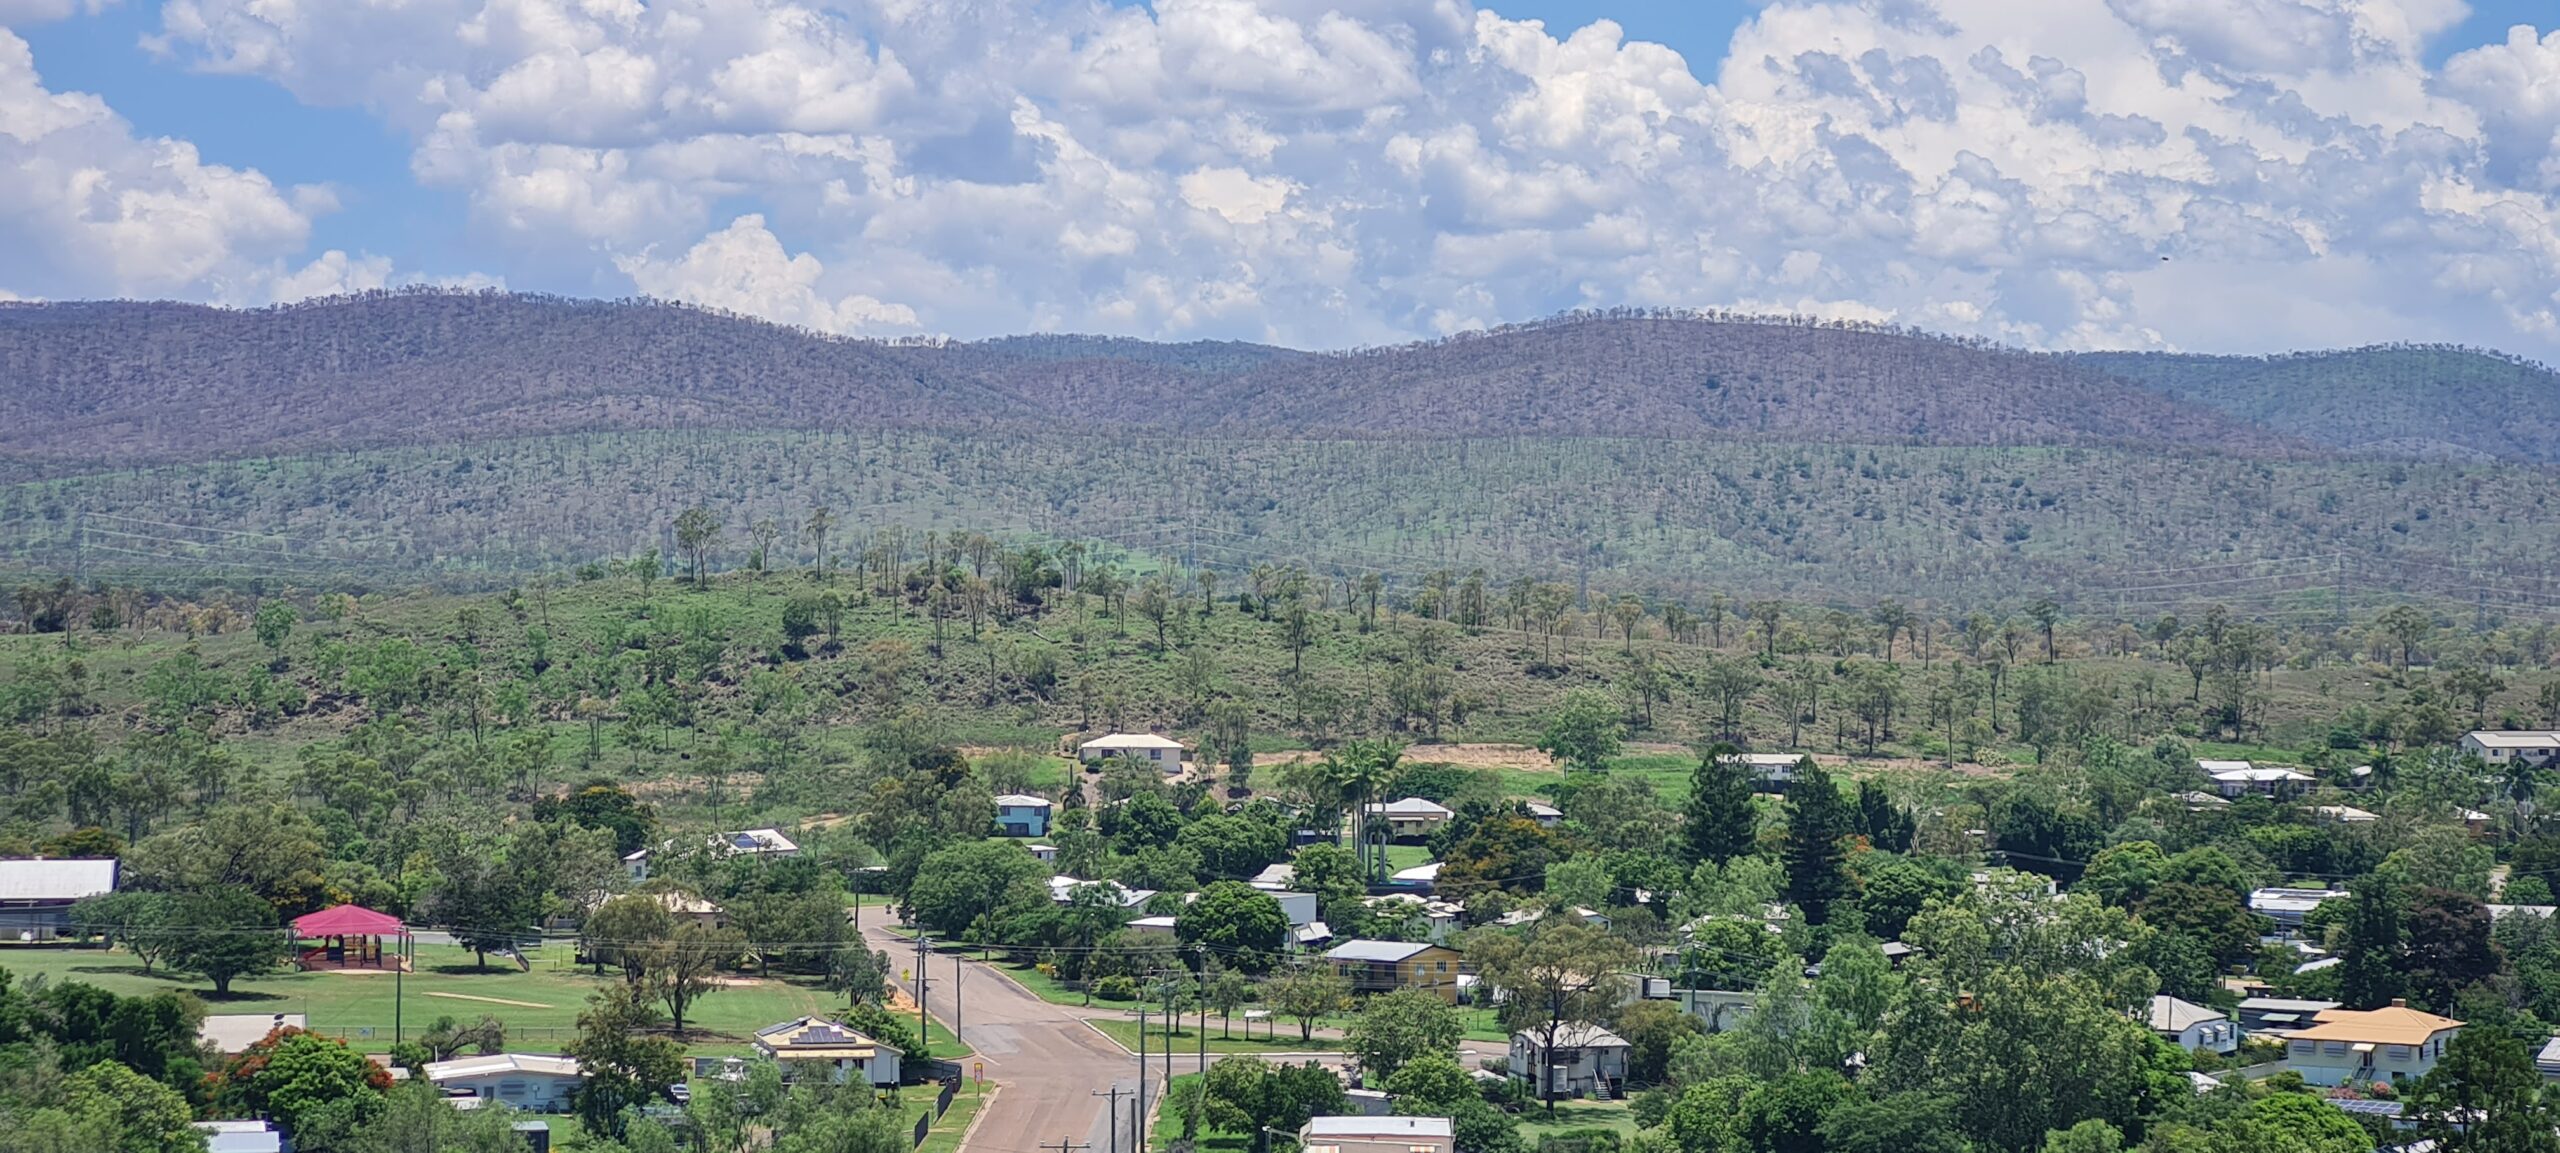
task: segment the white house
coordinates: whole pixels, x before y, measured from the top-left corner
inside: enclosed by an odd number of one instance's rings
[[[1393,872],[1388,878],[1389,882],[1400,887],[1428,892],[1434,888],[1442,866],[1441,862],[1434,861]]]
[[[1042,863],[1054,865],[1058,852],[1057,848],[1053,845],[1042,843],[1032,843],[1025,846],[1026,850],[1033,856]]]
[[[1299,1130],[1298,1141],[1303,1153],[1454,1153],[1453,1123],[1447,1118],[1430,1117],[1354,1115],[1313,1117]]]
[[[1802,755],[1781,753],[1739,753],[1727,757],[1727,763],[1737,763],[1751,770],[1758,791],[1771,793],[1782,792],[1794,782],[1796,772],[1803,760]]]
[[[2352,806],[2340,804],[2311,806],[2306,810],[2313,815],[2332,822],[2344,824],[2369,823],[2380,820],[2378,814]]]
[[[2288,1034],[2286,1064],[2313,1085],[2336,1086],[2352,1081],[2415,1080],[2435,1068],[2448,1042],[2463,1027],[2463,1022],[2409,1008],[2404,1000],[2395,1000],[2389,1008],[2367,1011],[2332,1009],[2320,1011],[2312,1025]]]
[[[2200,759],[2196,762],[2201,773],[2212,782],[2215,790],[2225,797],[2235,797],[2249,792],[2272,796],[2290,794],[2311,783],[2312,777],[2293,769],[2275,766],[2257,766],[2246,760]]]
[[[1563,816],[1560,809],[1542,802],[1530,801],[1524,803],[1522,807],[1531,820],[1544,827],[1552,828],[1559,824]]]
[[[1278,902],[1291,927],[1302,927],[1317,921],[1319,917],[1318,900],[1315,894],[1282,891],[1266,891]]]
[[[1127,923],[1126,928],[1134,932],[1155,934],[1170,938],[1175,936],[1177,932],[1178,917],[1173,916],[1149,916],[1133,919]]]
[[[1179,741],[1151,734],[1115,734],[1084,742],[1077,747],[1080,760],[1087,763],[1096,763],[1111,757],[1150,763],[1167,773],[1179,773],[1183,767],[1185,748]]]
[[[763,859],[786,859],[800,855],[800,847],[789,837],[776,829],[762,828],[715,834],[707,839],[711,852],[720,857],[745,855]],[[652,851],[645,847],[624,856],[622,862],[631,881],[635,884],[648,881]]]
[[[1112,894],[1123,908],[1134,908],[1143,905],[1157,894],[1156,890],[1131,889],[1116,881],[1091,882],[1065,876],[1052,876],[1048,883],[1053,902],[1062,905],[1071,903],[1079,891],[1091,887],[1101,887]]]
[[[1632,1050],[1629,1042],[1597,1026],[1570,1022],[1557,1030],[1552,1050],[1547,1047],[1544,1030],[1514,1032],[1511,1038],[1508,1069],[1513,1077],[1527,1081],[1538,1096],[1578,1097],[1586,1095],[1603,1098],[1620,1095],[1624,1086]]]
[[[2281,929],[2298,929],[2310,911],[2326,901],[2347,897],[2350,893],[2336,890],[2273,887],[2254,890],[2249,894],[2248,906],[2252,912],[2268,917]]]
[[[2539,767],[2560,763],[2560,731],[2548,730],[2522,731],[2476,731],[2465,735],[2459,742],[2460,751],[2494,766],[2518,762]]]
[[[821,1017],[807,1016],[759,1030],[753,1043],[757,1052],[780,1063],[787,1080],[814,1077],[836,1084],[863,1083],[878,1087],[896,1086],[900,1079],[900,1051],[839,1023]]]
[[[1054,806],[1052,802],[1040,796],[1025,794],[1009,794],[996,797],[997,823],[1005,835],[1011,837],[1042,837],[1047,834]]]
[[[496,1101],[521,1110],[540,1112],[565,1112],[570,1108],[571,1097],[583,1080],[577,1060],[564,1056],[506,1053],[464,1057],[424,1065],[424,1078],[450,1096],[470,1096],[483,1101]]]
[[[2560,1037],[2555,1037],[2539,1050],[2535,1062],[2538,1070],[2547,1081],[2560,1081]]]
[[[1384,825],[1388,836],[1395,839],[1417,839],[1427,837],[1455,815],[1452,810],[1423,798],[1407,797],[1384,803],[1367,805],[1364,810],[1371,828]]]
[[[2155,995],[2151,1000],[2147,1024],[2157,1034],[2187,1050],[2206,1050],[2225,1055],[2236,1052],[2242,1036],[2238,1024],[2217,1010],[2165,995]]]
[[[69,929],[69,910],[78,900],[115,891],[119,878],[119,862],[112,858],[92,859],[24,859],[0,860],[0,939],[46,941]]]
[[[269,1121],[261,1120],[196,1121],[193,1126],[207,1135],[206,1153],[280,1153],[284,1149],[283,1136]]]

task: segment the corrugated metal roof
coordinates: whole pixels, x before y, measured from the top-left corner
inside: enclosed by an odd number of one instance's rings
[[[118,874],[118,860],[109,858],[48,860],[30,859],[0,860],[0,900],[73,900],[113,892]]]
[[[1447,1118],[1402,1116],[1354,1116],[1316,1116],[1307,1122],[1304,1132],[1310,1137],[1329,1137],[1448,1138],[1453,1136],[1452,1122]]]
[[[1350,941],[1336,947],[1325,954],[1328,960],[1375,962],[1400,962],[1434,946],[1427,943],[1393,942],[1361,939]]]

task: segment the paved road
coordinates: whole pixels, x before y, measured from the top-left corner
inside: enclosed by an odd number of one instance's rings
[[[1003,1087],[978,1120],[964,1148],[970,1153],[1038,1153],[1064,1139],[1099,1153],[1131,1153],[1128,1115],[1140,1075],[1132,1056],[1088,1027],[1074,1011],[1041,1000],[984,965],[938,954],[929,960],[927,1010],[947,1027],[953,1023],[955,998],[963,1012],[960,1035],[975,1051],[988,1079]],[[914,943],[884,929],[866,926],[865,935],[873,948],[887,952],[895,968],[904,971],[914,967]],[[1123,1090],[1120,1123],[1105,1126],[1106,1098],[1093,1095],[1116,1085]],[[1150,1106],[1161,1091],[1159,1067],[1149,1070],[1159,1078],[1148,1086]]]

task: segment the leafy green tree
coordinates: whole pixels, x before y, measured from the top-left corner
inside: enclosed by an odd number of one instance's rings
[[[1893,802],[1878,780],[1869,778],[1858,782],[1856,801],[1858,831],[1866,836],[1871,846],[1877,849],[1896,853],[1908,851],[1916,835],[1918,821],[1910,812]]]
[[[675,520],[674,532],[677,545],[686,557],[689,579],[699,588],[707,578],[707,555],[717,545],[721,531],[720,521],[706,506],[696,505],[682,511]]]
[[[1843,840],[1854,831],[1854,813],[1827,771],[1808,757],[1800,765],[1790,794],[1786,852],[1788,900],[1802,909],[1808,921],[1819,926],[1827,920],[1831,904],[1851,892]]]
[[[626,1135],[632,1109],[659,1099],[665,1087],[685,1080],[683,1046],[667,1038],[649,1034],[662,1020],[637,991],[626,985],[609,987],[592,995],[578,1019],[578,1037],[564,1052],[579,1061],[582,1079],[571,1101],[587,1131],[619,1141]]]
[[[171,940],[164,953],[171,967],[199,974],[212,982],[217,997],[229,997],[232,980],[243,974],[253,974],[269,970],[290,956],[292,941],[277,925],[274,908],[249,890],[235,885],[222,885],[187,894],[176,901],[165,926]]]
[[[1266,1002],[1279,1014],[1295,1018],[1300,1025],[1302,1042],[1311,1041],[1315,1022],[1323,1016],[1348,1008],[1352,1002],[1350,982],[1328,966],[1307,966],[1286,971],[1266,982],[1263,990]]]
[[[185,1096],[166,1085],[111,1060],[84,1067],[65,1079],[63,1107],[72,1117],[85,1119],[102,1132],[113,1131],[112,1143],[93,1147],[124,1153],[194,1153],[205,1148],[205,1134],[193,1127],[193,1113]]]
[[[1827,1153],[1821,1125],[1830,1112],[1857,1097],[1856,1091],[1839,1072],[1789,1073],[1754,1089],[1743,1099],[1738,1129],[1744,1147],[1759,1153]]]
[[[648,946],[641,986],[669,1010],[674,1036],[683,1037],[686,1011],[698,1000],[725,987],[719,972],[736,960],[745,948],[745,941],[734,929],[716,928],[691,919],[677,923],[666,936]]]
[[[279,600],[270,600],[260,606],[253,619],[253,630],[258,641],[270,654],[270,667],[281,671],[285,665],[283,648],[300,618],[290,603]]]
[[[1240,970],[1256,973],[1268,971],[1287,941],[1290,922],[1275,897],[1240,881],[1219,881],[1206,886],[1176,920],[1177,940],[1210,950]]]
[[[1624,738],[1624,721],[1618,704],[1607,695],[1592,689],[1577,689],[1567,692],[1545,718],[1536,748],[1563,763],[1571,771],[1606,772],[1609,760],[1620,752]]]
[[[2102,1120],[2091,1118],[2079,1122],[2069,1128],[2050,1132],[2042,1145],[2042,1153],[2119,1153],[2124,1147],[2123,1134],[2114,1126]]]
[[[1300,1065],[1270,1064],[1251,1057],[1230,1056],[1211,1064],[1204,1078],[1206,1117],[1212,1127],[1248,1137],[1255,1153],[1271,1153],[1270,1130],[1296,1131],[1311,1117],[1338,1112],[1345,1101],[1341,1084],[1332,1071],[1313,1061]]]
[[[1953,1098],[1940,1094],[1905,1092],[1878,1098],[1853,1099],[1835,1106],[1823,1119],[1821,1132],[1830,1153],[1971,1153],[1971,1147],[1956,1123]]]
[[[1408,1115],[1443,1116],[1461,1102],[1480,1097],[1474,1081],[1453,1056],[1442,1051],[1416,1056],[1400,1065],[1383,1083],[1384,1090],[1396,1098],[1400,1108],[1409,1102],[1415,1107]]]
[[[2136,1122],[2148,1094],[2148,1075],[2160,1053],[2149,1030],[2120,1011],[2094,983],[2075,973],[2033,976],[2010,966],[1991,966],[1973,975],[1960,1002],[1950,973],[1947,984],[1927,982],[1902,999],[1870,1054],[1869,1078],[1884,1092],[1913,1091],[1949,1095],[1965,1135],[1988,1149],[2035,1149],[2048,1133],[2094,1117],[2120,1127]]]
[[[2406,943],[2402,966],[2409,992],[2434,1008],[2450,1010],[2459,991],[2497,975],[2504,961],[2491,938],[2491,918],[2486,906],[2465,894],[2439,889],[2420,889],[2412,897],[2406,919]]]
[[[392,1083],[387,1070],[339,1040],[289,1026],[276,1030],[225,1065],[216,1094],[217,1107],[232,1116],[269,1115],[300,1144],[325,1147],[316,1137],[322,1132],[336,1137],[354,1131],[382,1109],[384,1093]]]
[[[1754,802],[1755,782],[1751,770],[1739,760],[1739,751],[1732,746],[1719,744],[1707,750],[1692,773],[1692,791],[1685,805],[1682,835],[1689,864],[1710,861],[1720,864],[1753,851],[1756,842],[1758,813]]]
[[[1369,998],[1346,1031],[1346,1048],[1358,1057],[1364,1075],[1381,1079],[1391,1078],[1407,1063],[1421,1057],[1454,1053],[1465,1032],[1464,1021],[1454,1006],[1434,993],[1408,988]]]
[[[1577,921],[1553,916],[1534,923],[1527,932],[1482,932],[1469,936],[1467,954],[1475,962],[1481,982],[1502,994],[1498,1014],[1505,1030],[1530,1033],[1544,1052],[1553,1052],[1567,1026],[1595,1024],[1607,1017],[1624,997],[1620,974],[1632,961],[1625,944]],[[1553,1109],[1552,1091],[1545,1094],[1550,1114]]]
[[[502,1102],[490,1102],[479,1108],[459,1110],[432,1084],[414,1078],[389,1090],[380,1113],[357,1129],[345,1146],[347,1153],[519,1153],[524,1147],[524,1137],[513,1129],[521,1115]]]
[[[2377,878],[2367,877],[2353,883],[2341,950],[2340,997],[2350,1009],[2382,1008],[2404,992],[2407,983],[2402,969],[2403,926],[2395,893]]]
[[[2415,1119],[2421,1139],[2428,1140],[2439,1153],[2560,1153],[2560,1110],[2548,1097],[2527,1043],[2504,1030],[2474,1026],[2456,1034],[2436,1068],[2423,1077],[2404,1103],[2405,1116]]]
[[[1007,909],[1048,900],[1047,873],[1038,860],[1009,841],[971,841],[936,850],[924,858],[905,902],[908,914],[920,928],[946,937],[964,934],[982,918],[998,921]]]
[[[2334,1106],[2306,1092],[2276,1092],[2252,1102],[2245,1113],[2222,1127],[2225,1142],[2215,1153],[2367,1153],[2374,1148],[2374,1139],[2355,1120]]]
[[[174,942],[174,935],[168,931],[176,899],[169,893],[126,890],[94,896],[77,902],[71,910],[71,923],[78,933],[101,938],[109,947],[122,946],[141,962],[144,975],[149,975]]]

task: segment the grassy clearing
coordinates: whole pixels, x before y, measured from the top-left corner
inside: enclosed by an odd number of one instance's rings
[[[1623,1101],[1559,1101],[1552,1117],[1542,1108],[1534,1105],[1526,1108],[1518,1115],[1521,1137],[1533,1147],[1541,1137],[1576,1129],[1604,1129],[1616,1132],[1621,1138],[1632,1137],[1638,1130],[1636,1120],[1627,1102]]]
[[[1302,1042],[1294,1025],[1282,1025],[1271,1039],[1257,1035],[1249,1039],[1240,1033],[1222,1036],[1219,1028],[1211,1026],[1206,1041],[1207,1051],[1218,1054],[1251,1053],[1255,1054],[1334,1051],[1342,1046],[1339,1040],[1320,1037]],[[1134,1052],[1138,1049],[1138,1022],[1133,1019],[1100,1019],[1090,1022],[1111,1039]],[[1176,1029],[1171,1041],[1177,1056],[1198,1051],[1201,1043],[1197,1024]],[[1167,1038],[1164,1029],[1151,1023],[1147,1030],[1146,1044],[1150,1053],[1161,1053]]]
[[[40,975],[53,982],[79,981],[125,996],[177,990],[199,996],[211,1013],[303,1013],[314,1030],[342,1037],[368,1051],[388,1051],[396,1023],[412,1037],[441,1015],[468,1021],[487,1014],[506,1024],[511,1046],[529,1050],[555,1049],[575,1038],[576,1018],[591,993],[620,978],[564,965],[558,960],[538,959],[530,972],[495,967],[474,971],[470,952],[453,946],[418,945],[416,971],[396,980],[391,973],[299,972],[285,969],[235,980],[230,997],[217,999],[206,981],[159,972],[145,975],[130,954],[92,949],[14,948],[0,950],[0,965],[21,983]],[[741,978],[741,982],[698,999],[687,1012],[688,1050],[703,1056],[742,1055],[754,1030],[802,1015],[840,1011],[843,1002],[808,978]],[[931,1038],[934,1055],[948,1058],[965,1050],[937,1021]]]

